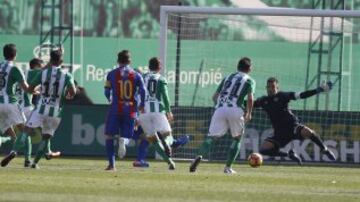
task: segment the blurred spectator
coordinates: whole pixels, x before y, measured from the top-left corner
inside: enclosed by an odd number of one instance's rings
[[[0,1],[0,32],[8,34],[12,34],[20,32],[19,31],[19,26],[18,15],[17,10],[18,12],[18,7],[16,7],[16,3],[15,1],[5,0]]]
[[[125,37],[131,37],[130,23],[132,20],[134,18],[139,15],[141,15],[141,11],[140,9],[142,2],[143,1],[135,0],[124,0],[123,6],[123,11],[121,14],[121,20],[123,32]]]

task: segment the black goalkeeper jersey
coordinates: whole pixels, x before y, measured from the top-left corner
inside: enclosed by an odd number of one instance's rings
[[[289,109],[288,104],[291,100],[296,100],[295,93],[293,92],[278,92],[277,94],[269,96],[264,96],[257,99],[254,103],[254,107],[260,107],[264,109],[269,117],[273,127],[276,130],[280,130],[286,127],[291,127],[295,125],[295,124],[299,122],[297,117],[293,114],[291,110]]]

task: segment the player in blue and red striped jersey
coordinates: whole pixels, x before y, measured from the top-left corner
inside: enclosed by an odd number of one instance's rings
[[[131,138],[133,135],[136,115],[138,111],[143,111],[144,107],[145,91],[144,82],[141,75],[135,71],[130,67],[131,59],[130,54],[128,50],[124,50],[118,53],[118,67],[108,73],[105,86],[105,96],[111,104],[107,115],[105,127],[106,145],[107,156],[109,163],[106,170],[115,170],[114,136],[120,134],[121,137],[127,138]],[[140,104],[138,105],[136,97],[138,93],[140,96]]]

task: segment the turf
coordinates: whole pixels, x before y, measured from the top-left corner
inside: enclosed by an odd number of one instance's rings
[[[179,201],[183,202],[192,201],[265,201],[269,202],[274,201],[324,201],[328,202],[349,201],[360,201],[360,168],[325,167],[303,166],[304,167],[273,165],[255,169],[243,164],[233,166],[239,173],[231,176],[223,174],[223,164],[211,163],[205,163],[201,164],[197,173],[188,173],[189,162],[177,162],[177,167],[175,171],[169,171],[165,163],[157,161],[151,162],[151,167],[147,169],[133,168],[131,161],[122,161],[117,163],[118,170],[114,172],[108,172],[103,170],[106,164],[105,160],[95,159],[78,159],[74,158],[62,159],[56,159],[49,161],[41,160],[39,170],[23,168],[23,158],[19,157],[14,160],[7,168],[0,168],[0,201],[75,201],[79,202],[102,201],[115,201],[168,202]]]

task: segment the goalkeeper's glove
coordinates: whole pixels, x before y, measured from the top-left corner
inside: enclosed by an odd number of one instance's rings
[[[323,92],[328,92],[332,89],[333,85],[334,84],[330,81],[323,81],[319,87],[318,86],[317,91],[318,93]]]

